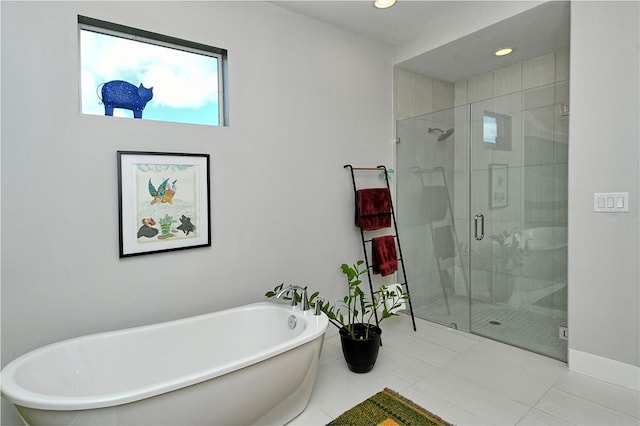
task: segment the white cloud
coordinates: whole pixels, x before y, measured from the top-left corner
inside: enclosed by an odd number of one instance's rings
[[[82,112],[86,114],[95,114],[104,113],[104,109],[100,103],[100,99],[97,94],[96,89],[97,84],[95,82],[94,77],[90,72],[83,70],[81,76],[81,81],[82,89],[81,87],[82,103]]]

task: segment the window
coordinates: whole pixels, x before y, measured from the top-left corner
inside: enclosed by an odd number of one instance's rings
[[[225,92],[226,50],[85,17],[79,16],[81,62],[81,110],[83,114],[109,115],[165,121],[219,126],[228,124]]]
[[[511,118],[510,116],[488,111],[484,111],[483,118],[483,140],[485,149],[490,149],[507,151],[511,151]]]
[[[487,143],[491,143],[495,144],[497,138],[498,128],[497,121],[496,117],[488,115],[484,115],[483,120],[483,140]]]

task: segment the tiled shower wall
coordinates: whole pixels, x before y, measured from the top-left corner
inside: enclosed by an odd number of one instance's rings
[[[484,157],[474,160],[475,165],[495,163],[509,165],[509,207],[494,211],[494,219],[505,222],[494,224],[497,231],[510,230],[515,227],[528,228],[546,226],[567,225],[567,215],[568,115],[560,114],[560,105],[569,103],[569,49],[564,49],[464,80],[455,82],[454,106],[475,105],[471,112],[471,137],[473,141],[482,140],[482,112],[483,108],[512,117],[512,134],[514,142],[510,151],[478,150],[478,154]],[[453,200],[466,205],[468,196],[465,190],[468,182],[459,180],[455,186]],[[462,163],[451,165],[453,169],[466,171],[468,159],[464,152],[456,152],[453,159]],[[488,208],[485,194],[471,194],[480,198],[474,200],[474,205]],[[458,124],[468,119],[467,110],[455,110],[461,117],[454,120]],[[468,222],[467,212],[459,211],[457,220]],[[464,144],[458,143],[454,149],[465,150]],[[479,178],[488,181],[488,171],[486,175]]]
[[[569,49],[564,49],[486,73],[463,80],[455,82],[455,90],[454,105],[457,106],[526,90],[562,81],[569,80]],[[404,103],[410,100],[397,98],[397,102]],[[397,92],[398,96],[402,96],[402,92]]]
[[[394,71],[394,107],[395,121],[407,118],[415,117],[444,109],[451,108],[454,104],[454,83],[443,81],[410,71],[396,67]]]

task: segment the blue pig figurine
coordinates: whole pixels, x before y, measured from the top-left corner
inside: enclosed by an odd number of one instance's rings
[[[114,80],[106,83],[102,86],[101,92],[106,116],[113,116],[113,108],[120,108],[132,110],[135,118],[142,119],[142,112],[148,101],[152,99],[153,95],[153,87],[149,88],[145,88],[142,83],[137,87],[129,82],[118,80]]]

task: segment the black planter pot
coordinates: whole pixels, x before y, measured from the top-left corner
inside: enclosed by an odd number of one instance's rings
[[[365,373],[372,370],[376,362],[379,350],[382,331],[379,327],[371,324],[354,324],[356,339],[352,339],[348,332],[344,327],[339,331],[343,354],[349,369],[356,373]],[[367,328],[369,328],[369,335],[368,340],[364,338]]]

